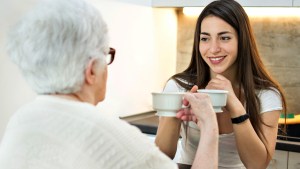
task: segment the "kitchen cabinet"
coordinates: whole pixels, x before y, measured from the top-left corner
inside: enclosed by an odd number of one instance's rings
[[[211,2],[213,1],[211,0],[201,0],[197,1],[193,0],[152,0],[152,6],[155,7],[184,7],[201,6],[205,6]]]
[[[196,0],[198,1],[192,0],[152,0],[152,6],[155,7],[182,7],[205,6],[214,0]],[[292,7],[293,5],[293,3],[299,5],[300,1],[300,0],[250,0],[235,0],[238,2],[243,6],[255,6],[274,7]]]
[[[293,0],[293,6],[298,7],[300,7],[300,0]],[[300,10],[300,9],[299,8],[299,10]]]
[[[288,164],[288,153],[289,153],[288,151],[276,150],[275,151],[275,152],[273,156],[273,158],[270,162],[269,167],[268,165],[267,169],[287,169],[288,165],[287,162]]]
[[[293,152],[289,152],[288,163],[288,169],[300,169],[300,153]]]
[[[256,7],[257,6],[274,7],[291,7],[293,3],[293,0],[250,0],[252,1],[246,0],[235,0],[238,2],[243,6],[250,6],[248,7],[252,6]]]
[[[300,153],[294,152],[284,151],[280,150],[276,150],[273,156],[273,158],[270,162],[269,167],[268,165],[267,169],[300,169]]]

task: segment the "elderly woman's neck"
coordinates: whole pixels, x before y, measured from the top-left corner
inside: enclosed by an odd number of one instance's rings
[[[95,99],[92,97],[90,95],[78,92],[77,93],[65,94],[55,94],[55,96],[69,100],[77,101],[80,102],[84,102],[89,103],[95,105],[97,104]]]

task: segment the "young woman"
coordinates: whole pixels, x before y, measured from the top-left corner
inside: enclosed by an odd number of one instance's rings
[[[182,72],[172,76],[166,85],[164,91],[195,91],[197,87],[209,89],[220,89],[229,91],[228,95],[227,104],[222,113],[217,113],[217,118],[219,129],[219,168],[241,169],[239,168],[257,169],[266,168],[273,155],[275,149],[278,126],[278,121],[281,111],[285,112],[285,99],[281,87],[268,73],[262,62],[261,58],[258,52],[253,33],[247,15],[239,3],[233,0],[220,0],[210,3],[202,12],[197,21],[191,61],[187,69]],[[161,117],[156,139],[156,143],[169,157],[174,158],[177,150],[177,142],[181,134],[182,139],[181,144],[178,149],[179,162],[189,164],[193,161],[199,140],[201,131],[193,121],[183,122],[177,118],[165,117]]]

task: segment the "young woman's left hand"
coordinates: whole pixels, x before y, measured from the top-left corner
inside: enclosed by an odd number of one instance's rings
[[[224,90],[228,91],[227,100],[227,106],[225,107],[232,107],[229,105],[232,105],[234,101],[238,101],[231,83],[230,80],[229,80],[223,76],[218,74],[216,77],[211,79],[206,87],[206,89],[211,89]]]

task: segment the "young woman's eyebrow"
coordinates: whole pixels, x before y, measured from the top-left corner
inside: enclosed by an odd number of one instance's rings
[[[232,34],[232,32],[228,31],[222,31],[224,32],[219,32],[218,35],[228,34]],[[199,34],[204,35],[210,36],[210,33],[206,32],[202,32]]]
[[[217,34],[219,35],[228,34],[232,34],[232,32],[228,31],[224,31]]]
[[[202,32],[199,34],[210,36],[210,34],[206,32]]]

